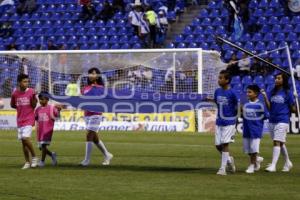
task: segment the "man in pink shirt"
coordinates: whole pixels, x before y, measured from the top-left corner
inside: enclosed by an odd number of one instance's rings
[[[52,165],[56,165],[57,163],[56,157],[56,153],[48,150],[47,145],[50,145],[52,137],[54,126],[55,120],[59,115],[59,110],[62,109],[58,106],[50,105],[48,104],[49,98],[49,94],[46,92],[41,92],[38,97],[40,102],[40,106],[36,109],[35,114],[35,118],[37,122],[37,138],[39,146],[42,152],[42,156],[41,160],[39,164],[40,167],[44,167],[46,155],[49,155],[52,159]]]
[[[20,74],[17,79],[18,83],[18,87],[13,92],[11,99],[11,107],[17,109],[17,117],[18,135],[18,139],[21,140],[23,149],[24,156],[26,161],[22,169],[27,169],[31,167],[37,167],[38,161],[33,148],[32,144],[30,140],[32,131],[32,127],[33,127],[35,122],[34,115],[34,110],[36,106],[37,102],[34,89],[28,88],[29,84],[29,79],[28,75],[24,74]],[[30,164],[30,158],[29,154],[31,154],[32,159]]]

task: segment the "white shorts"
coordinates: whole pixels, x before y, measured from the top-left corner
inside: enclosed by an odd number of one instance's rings
[[[96,132],[99,130],[100,123],[102,118],[100,115],[93,115],[91,116],[86,116],[85,119],[86,126],[86,130],[88,130]]]
[[[248,154],[251,153],[259,153],[260,140],[262,139],[259,138],[243,138],[243,144],[244,152]]]
[[[32,126],[30,125],[26,126],[20,127],[16,130],[18,131],[18,136],[17,136],[19,140],[21,140],[25,138],[30,138],[32,133]]]
[[[286,139],[287,133],[289,129],[289,124],[287,123],[269,123],[269,125],[270,135],[273,141],[286,142]]]
[[[223,144],[230,143],[234,142],[234,136],[236,131],[235,126],[236,125],[229,125],[227,126],[216,126],[215,141],[215,145],[218,145],[216,146]]]

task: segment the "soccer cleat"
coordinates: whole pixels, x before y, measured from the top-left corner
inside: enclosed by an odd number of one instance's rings
[[[27,161],[21,169],[23,169],[21,170],[28,169],[30,168],[30,163],[28,162]]]
[[[235,173],[236,172],[236,168],[235,164],[234,159],[231,155],[230,158],[231,162],[229,163],[227,163],[228,172],[229,170],[231,173]]]
[[[223,176],[227,175],[226,170],[224,168],[220,168],[216,174],[218,175],[222,175]]]
[[[255,169],[253,164],[249,165],[245,172],[251,174],[249,173],[254,173]]]
[[[113,157],[113,154],[109,153],[105,156],[103,163],[102,161],[102,165],[110,165],[110,162]]]
[[[45,166],[45,162],[41,161],[40,161],[38,165],[40,167],[44,167]]]
[[[271,164],[271,165],[268,166],[265,170],[265,171],[270,172],[276,172],[276,167],[275,166]]]
[[[38,166],[38,158],[36,157],[34,157],[32,158],[31,167],[34,168]]]
[[[284,166],[282,170],[282,172],[289,172],[293,166],[292,162],[291,161],[287,161]]]
[[[80,165],[85,167],[88,166],[90,161],[88,160],[83,160],[80,164]]]
[[[261,166],[262,161],[263,163],[264,158],[262,157],[258,157],[257,156],[256,165],[254,169],[255,171],[259,171]]]
[[[57,165],[57,154],[54,152],[52,152],[52,157],[51,155],[52,161],[52,165],[55,166]]]

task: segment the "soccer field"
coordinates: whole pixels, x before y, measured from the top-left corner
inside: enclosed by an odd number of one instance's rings
[[[58,166],[52,167],[48,158],[46,168],[21,170],[23,163],[23,157],[20,144],[16,139],[16,133],[12,131],[1,131],[0,138],[0,200],[25,199],[47,200],[62,199],[74,200],[115,199],[150,199],[154,200],[181,199],[265,199],[300,199],[299,185],[300,181],[300,154],[299,150],[300,136],[292,135],[288,136],[288,147],[294,167],[290,173],[279,172],[284,164],[281,156],[276,173],[267,173],[262,170],[252,175],[246,174],[244,171],[248,165],[248,156],[242,153],[242,142],[240,134],[231,148],[236,162],[237,170],[236,174],[225,176],[219,176],[215,174],[220,164],[220,156],[214,148],[214,136],[207,134],[189,134],[114,132],[103,133],[102,137],[108,148],[114,155],[111,166],[101,166],[102,156],[94,146],[92,156],[92,164],[88,167],[81,167],[77,164],[83,159],[85,146],[85,132],[56,132],[50,149],[56,151],[58,156]],[[261,155],[266,159],[262,165],[263,169],[271,160],[272,143],[269,137],[264,137],[261,146]]]

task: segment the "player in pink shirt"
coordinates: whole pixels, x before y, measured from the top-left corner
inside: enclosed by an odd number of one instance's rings
[[[99,138],[97,134],[101,121],[101,113],[100,113],[85,111],[84,116],[85,116],[86,128],[87,132],[86,139],[86,147],[85,158],[81,163],[82,166],[88,166],[90,161],[91,152],[92,152],[93,143],[95,144],[97,148],[101,151],[104,156],[104,160],[101,165],[109,165],[110,161],[113,157],[113,156],[106,148],[104,144]],[[88,70],[88,85],[84,87],[81,94],[88,97],[94,95],[90,92],[93,90],[102,89],[103,85],[104,85],[101,76],[101,74],[98,68],[92,68]]]
[[[37,138],[40,150],[42,151],[42,157],[39,164],[40,167],[44,167],[46,155],[49,155],[52,159],[52,164],[55,165],[57,164],[56,155],[56,153],[48,150],[47,146],[50,145],[52,137],[54,127],[55,119],[59,116],[59,112],[61,108],[58,106],[50,105],[48,104],[49,98],[49,94],[46,92],[41,92],[38,97],[39,98],[40,106],[35,111],[35,119],[37,122]]]
[[[34,110],[36,106],[37,102],[34,89],[28,88],[29,84],[29,79],[28,75],[24,74],[20,74],[17,79],[18,83],[18,88],[15,89],[11,97],[11,107],[17,109],[17,117],[18,135],[18,139],[21,140],[23,149],[24,156],[26,161],[22,169],[27,169],[31,167],[36,167],[38,164],[38,160],[30,140],[32,132],[32,128],[35,122],[34,115]],[[31,154],[32,159],[30,164],[30,154]]]

